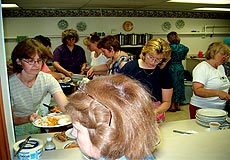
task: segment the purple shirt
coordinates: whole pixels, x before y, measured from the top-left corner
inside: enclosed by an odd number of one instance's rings
[[[74,45],[72,52],[69,49],[65,44],[62,44],[55,49],[53,53],[53,61],[55,61],[59,62],[60,65],[67,70],[72,72],[76,74],[79,74],[81,71],[82,64],[86,63],[86,59],[85,52],[83,48],[77,45]]]

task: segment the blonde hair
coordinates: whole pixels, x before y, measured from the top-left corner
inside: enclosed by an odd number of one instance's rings
[[[66,107],[67,113],[71,114],[73,121],[78,121],[88,129],[91,142],[95,146],[100,150],[101,156],[110,159],[115,159],[124,156],[128,159],[141,159],[151,154],[151,150],[157,140],[158,134],[158,129],[155,116],[153,104],[150,95],[139,82],[131,79],[126,76],[117,74],[117,75],[106,76],[100,77],[91,81],[81,90],[72,94],[69,98],[69,102]]]
[[[205,53],[205,58],[208,60],[214,58],[215,55],[221,51],[223,51],[223,52],[228,54],[229,56],[230,52],[230,48],[225,43],[221,42],[214,42],[210,44],[206,52]]]
[[[159,38],[152,38],[154,39],[150,39],[145,45],[142,49],[141,52],[140,57],[144,62],[145,60],[146,53],[147,54],[151,54],[153,55],[158,54],[156,55],[160,54],[163,54],[164,57],[162,62],[163,63],[159,64],[160,68],[163,68],[171,58],[171,49],[169,43],[163,39]]]

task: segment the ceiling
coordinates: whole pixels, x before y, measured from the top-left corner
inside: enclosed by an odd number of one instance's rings
[[[194,11],[191,9],[196,8],[205,7],[226,8],[230,8],[230,5],[220,5],[200,4],[171,3],[165,2],[169,0],[2,0],[2,3],[16,3],[22,9],[124,9],[145,10],[156,10],[177,11]],[[213,11],[211,12],[215,12],[217,11]]]

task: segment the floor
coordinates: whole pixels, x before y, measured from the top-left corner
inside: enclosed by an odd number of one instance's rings
[[[173,112],[168,112],[167,110],[166,115],[165,121],[167,122],[174,121],[183,120],[190,119],[189,114],[189,104],[185,105],[181,105],[181,107],[180,105],[181,111]]]

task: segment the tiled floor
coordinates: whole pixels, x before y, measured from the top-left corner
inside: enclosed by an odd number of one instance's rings
[[[180,105],[181,111],[173,112],[166,112],[166,117],[165,121],[167,122],[174,121],[183,120],[190,119],[189,114],[189,104],[185,105],[181,105],[181,107]]]

